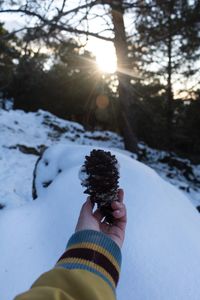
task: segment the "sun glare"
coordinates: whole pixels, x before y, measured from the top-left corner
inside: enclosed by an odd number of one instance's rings
[[[100,53],[99,51],[98,56],[96,53],[96,58],[97,64],[100,70],[105,73],[115,73],[117,68],[117,65],[115,55],[112,54],[114,53]]]
[[[97,66],[102,73],[115,73],[117,69],[117,60],[115,50],[113,44],[110,42],[99,41],[95,39],[93,40],[91,40],[88,46],[88,50],[90,50],[96,57]]]

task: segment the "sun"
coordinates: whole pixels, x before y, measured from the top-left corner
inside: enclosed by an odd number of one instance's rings
[[[92,52],[95,56],[96,58],[96,62],[99,69],[102,73],[115,73],[117,69],[117,60],[115,50],[113,43],[104,41],[102,41],[95,39],[91,39],[88,45],[88,50]]]
[[[104,73],[115,73],[117,68],[117,64],[115,54],[107,52],[104,53],[100,52],[96,54],[96,61],[99,69]]]

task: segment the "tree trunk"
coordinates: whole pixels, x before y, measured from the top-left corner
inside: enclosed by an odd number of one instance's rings
[[[124,19],[123,0],[116,0],[111,2],[110,7],[111,5],[111,11],[115,37],[114,39],[114,43],[116,51],[118,68],[118,73],[117,71],[118,76],[119,86],[118,85],[120,107],[121,109],[121,119],[120,126],[124,139],[125,144],[125,148],[130,151],[137,153],[138,150],[137,145],[137,140],[135,130],[133,123],[131,125],[131,119],[134,119],[133,113],[130,111],[130,107],[132,100],[133,96],[132,91],[132,87],[130,82],[130,78],[127,71],[128,69],[130,70],[129,66],[128,55],[128,50],[125,30]]]
[[[167,134],[168,146],[171,148],[173,148],[172,141],[172,131],[173,111],[173,106],[172,108],[173,103],[173,99],[172,82],[172,46],[173,48],[172,41],[172,20],[171,18],[173,10],[173,0],[171,0],[169,5],[170,5],[169,9],[168,24],[168,35],[167,52],[168,58],[167,75],[168,73],[167,84],[167,109]]]

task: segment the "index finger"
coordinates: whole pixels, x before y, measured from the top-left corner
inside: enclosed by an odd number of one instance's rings
[[[122,203],[123,202],[124,194],[124,190],[120,188],[119,190],[118,188],[118,201]]]

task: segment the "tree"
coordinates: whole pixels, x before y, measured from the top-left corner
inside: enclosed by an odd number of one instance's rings
[[[66,41],[62,44],[51,44],[50,54],[53,50],[54,55],[43,54],[36,51],[26,49],[26,53],[20,58],[15,71],[12,82],[9,88],[9,95],[15,98],[15,108],[34,111],[40,108],[48,110],[60,116],[65,118],[77,113],[78,111],[83,113],[83,109],[89,96],[94,89],[96,81],[95,77],[97,77],[94,68],[94,62],[91,62],[92,58],[88,52],[80,54],[77,43],[70,41]],[[45,65],[49,65],[49,69],[45,69]]]
[[[174,82],[182,78],[190,72],[191,73],[197,71],[192,65],[200,56],[200,40],[198,35],[200,12],[199,8],[200,4],[199,1],[195,1],[193,4],[187,1],[171,0],[164,1],[152,0],[150,1],[144,1],[145,5],[142,7],[138,7],[137,12],[138,20],[136,27],[139,34],[139,44],[148,50],[143,53],[141,53],[145,62],[145,69],[147,61],[149,63],[150,67],[156,69],[156,75],[160,74],[161,81],[165,78],[167,107],[167,135],[169,145],[172,145],[173,119]]]
[[[127,50],[127,40],[124,23],[124,16],[125,10],[135,6],[137,2],[117,0],[86,0],[82,1],[83,4],[69,8],[66,0],[60,1],[61,5],[49,0],[43,1],[27,1],[21,5],[21,1],[15,1],[14,6],[12,6],[12,1],[2,1],[1,6],[0,13],[19,13],[32,18],[31,27],[24,26],[16,31],[26,31],[26,35],[24,37],[26,41],[34,40],[41,38],[45,41],[49,42],[49,40],[54,39],[62,41],[66,32],[81,35],[97,37],[107,41],[113,41],[115,45],[118,63],[119,98],[119,101],[121,109],[121,127],[125,142],[126,149],[136,152],[137,150],[137,140],[134,131],[133,125],[130,120],[130,105],[133,100],[133,96],[130,81],[129,72],[126,71],[129,68]],[[105,20],[105,25],[103,28],[93,31],[90,24],[95,17]]]
[[[12,79],[13,74],[16,66],[15,59],[16,61],[19,57],[19,51],[17,48],[18,39],[13,35],[10,35],[8,31],[4,28],[3,23],[0,23],[0,90],[4,97],[5,95],[6,97],[5,93]]]
[[[43,68],[46,58],[46,56],[42,54],[31,52],[33,51],[26,51],[26,53],[20,57],[15,69],[12,79],[8,88],[8,96],[15,98],[14,105],[14,109],[23,109],[26,111],[36,111],[39,107],[43,109],[42,101],[43,93],[42,95],[43,86],[45,79],[45,73]]]
[[[21,56],[15,70],[12,81],[8,90],[9,95],[15,99],[14,109],[23,109],[26,111],[35,111],[39,109],[47,110],[55,114],[60,117],[80,122],[91,129],[96,125],[102,124],[106,128],[113,123],[114,119],[111,115],[111,111],[112,107],[109,99],[107,105],[102,108],[102,103],[98,109],[97,101],[103,94],[106,90],[107,98],[114,98],[106,79],[102,81],[100,74],[97,70],[94,58],[90,52],[81,50],[78,44],[74,40],[70,39],[61,44],[53,42],[49,47],[49,55],[36,52],[26,49],[26,53]]]
[[[50,69],[46,73],[46,77],[44,91],[46,100],[45,101],[48,105],[47,109],[62,117],[70,119],[74,117],[78,119],[81,123],[85,123],[85,119],[87,119],[88,112],[94,107],[96,98],[98,94],[97,88],[97,84],[99,80],[99,75],[96,70],[96,66],[94,61],[94,57],[87,51],[80,53],[77,43],[69,41],[64,44],[59,44],[55,47],[58,47],[56,58]]]
[[[30,19],[29,26],[22,24],[21,28],[14,30],[19,33],[24,32],[23,38],[25,43],[35,42],[48,45],[55,41],[62,44],[68,34],[79,37],[85,38],[85,44],[90,36],[113,42],[115,46],[118,63],[118,70],[117,74],[119,83],[118,88],[118,92],[121,115],[121,120],[120,125],[124,138],[126,149],[137,152],[137,140],[136,136],[139,129],[138,115],[141,115],[141,104],[135,92],[132,79],[130,75],[132,70],[131,58],[137,66],[137,59],[141,73],[143,84],[154,83],[155,78],[158,77],[161,83],[165,82],[167,92],[163,94],[165,104],[162,106],[167,108],[167,123],[168,141],[170,141],[174,114],[173,108],[174,90],[174,82],[175,76],[185,74],[189,71],[189,75],[196,72],[192,64],[198,57],[200,48],[199,43],[199,1],[173,0],[162,1],[158,0],[81,0],[83,1],[74,0],[70,7],[67,0],[57,1],[46,0],[42,1],[37,0],[31,1],[8,0],[0,2],[0,13],[10,13],[19,14]],[[125,27],[124,17],[127,13],[131,14],[133,21],[133,34],[128,36],[128,28]],[[94,26],[98,20],[101,20],[101,28]],[[127,47],[131,44],[132,50],[132,58]],[[156,62],[156,72],[152,69]],[[156,73],[156,77],[152,75]]]

